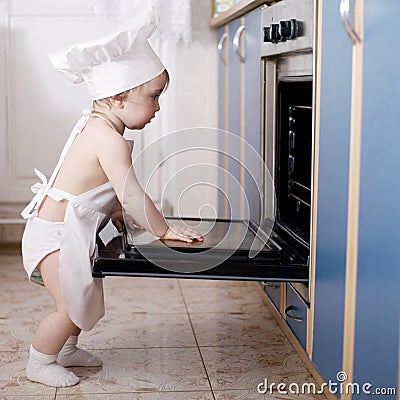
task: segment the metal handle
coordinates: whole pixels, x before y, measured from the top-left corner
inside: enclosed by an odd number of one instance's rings
[[[246,29],[244,25],[241,25],[237,30],[235,33],[233,40],[233,45],[234,51],[240,61],[240,62],[244,63],[245,62],[245,58],[241,53],[239,47],[240,38],[242,34],[245,30]]]
[[[361,40],[350,20],[349,17],[350,4],[350,0],[341,0],[340,5],[340,14],[346,31],[351,40],[352,40],[353,44],[361,43]]]
[[[279,287],[279,283],[277,286],[275,283],[269,282],[261,282],[263,288],[270,287],[268,288],[278,289]]]
[[[299,317],[297,317],[289,313],[289,311],[292,311],[296,308],[292,305],[289,306],[285,308],[285,314],[288,318],[300,323],[303,322],[303,319]]]
[[[228,36],[227,32],[223,33],[218,43],[217,49],[218,47],[218,53],[219,57],[224,64],[225,65],[226,65],[226,61],[224,57],[222,52],[224,45],[224,43]]]

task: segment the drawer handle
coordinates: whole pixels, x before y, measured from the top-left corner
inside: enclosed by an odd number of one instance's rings
[[[295,321],[299,323],[303,322],[303,319],[294,315],[288,312],[296,310],[294,309],[296,308],[292,305],[291,305],[287,307],[286,307],[285,311],[285,315],[290,319]]]
[[[262,284],[263,288],[264,288],[268,287],[273,289],[277,289],[279,288],[279,284],[277,285],[271,282],[262,282]]]

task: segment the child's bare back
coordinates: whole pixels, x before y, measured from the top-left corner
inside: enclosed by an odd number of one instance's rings
[[[129,148],[126,142],[118,132],[113,129],[104,121],[92,116],[83,131],[78,135],[67,154],[54,182],[53,187],[74,195],[79,195],[97,188],[109,182],[109,179],[101,166],[100,161],[105,159],[109,160],[108,165],[112,166],[110,154],[113,154],[112,148],[116,146],[121,150],[125,150],[118,158],[125,160],[125,165],[124,169],[128,170],[130,168],[129,157],[130,157]],[[38,211],[38,217],[51,221],[63,221],[67,205],[65,200],[58,202],[47,196]]]

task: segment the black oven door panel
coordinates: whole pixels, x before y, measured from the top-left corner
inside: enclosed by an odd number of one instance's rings
[[[172,217],[167,219],[172,223],[186,223],[204,234],[204,241],[191,244],[174,241],[161,241],[153,238],[147,231],[139,231],[134,240],[127,233],[111,238],[98,239],[96,252],[93,262],[93,277],[118,276],[184,278],[231,280],[278,281],[308,282],[308,258],[309,250],[298,243],[277,226],[273,230],[268,240],[257,243],[261,251],[253,258],[249,258],[249,251],[252,244],[259,237],[258,226],[251,221],[231,220],[213,220],[190,218],[176,219]],[[196,252],[220,261],[219,265],[203,270],[198,270],[193,260]],[[221,248],[216,244],[224,242]],[[206,250],[212,249],[211,256]],[[170,249],[174,251],[172,257]]]
[[[277,203],[277,222],[282,226],[296,235],[299,239],[308,244],[310,240],[311,208],[312,142],[312,80],[303,79],[298,80],[280,81],[278,87],[278,95],[276,145],[276,153],[275,180]]]

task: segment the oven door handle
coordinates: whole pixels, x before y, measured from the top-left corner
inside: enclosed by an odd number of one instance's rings
[[[350,0],[341,0],[340,5],[340,15],[346,31],[351,40],[352,40],[353,44],[361,43],[361,39],[357,32],[356,31],[349,17],[350,5]]]
[[[237,30],[235,33],[233,40],[233,45],[234,51],[241,63],[244,63],[245,61],[245,56],[242,55],[240,49],[239,50],[240,39],[242,34],[245,30],[246,29],[244,25],[241,25]]]
[[[220,40],[219,40],[217,48],[218,48],[218,53],[219,57],[223,63],[225,66],[226,64],[226,60],[224,57],[222,52],[224,47],[224,43],[226,40],[228,36],[228,35],[225,31],[221,36]]]

